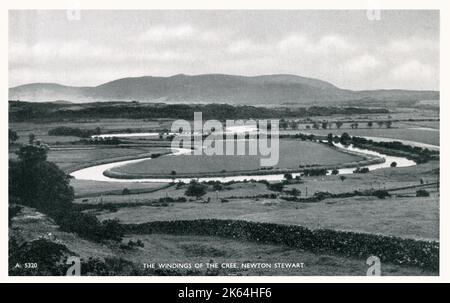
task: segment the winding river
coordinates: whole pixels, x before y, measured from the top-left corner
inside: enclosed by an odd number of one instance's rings
[[[148,182],[146,183],[181,181],[188,182],[194,178],[152,178],[132,179],[120,179],[108,177],[103,174],[104,171],[114,167],[127,165],[132,163],[136,163],[151,159],[150,158],[144,158],[132,160],[120,161],[105,164],[97,165],[82,169],[72,172],[70,175],[76,179],[83,180],[114,182]],[[344,146],[340,144],[335,144],[336,147],[345,151],[362,154],[373,157],[373,156],[385,159],[383,163],[368,165],[369,170],[373,170],[390,167],[392,162],[396,162],[398,167],[406,167],[416,165],[415,162],[406,158],[402,157],[391,156],[370,150],[357,148],[352,146]],[[284,180],[284,174],[268,174],[266,175],[242,175],[222,177],[205,177],[195,178],[197,181],[217,181],[222,182],[237,181],[241,181],[253,179],[256,180],[279,181]],[[172,149],[173,153],[165,156],[171,157],[189,153],[193,150],[187,149]],[[339,174],[352,174],[356,167],[340,168],[339,170]],[[370,138],[376,141],[384,141],[388,140],[393,141],[392,139],[382,138]],[[292,173],[293,177],[299,176],[301,173]],[[438,145],[432,147],[439,149]]]

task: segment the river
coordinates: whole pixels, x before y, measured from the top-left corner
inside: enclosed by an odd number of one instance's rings
[[[242,175],[222,177],[181,178],[153,178],[131,179],[120,179],[108,177],[103,174],[104,171],[118,166],[122,166],[143,161],[149,160],[150,158],[144,158],[132,160],[120,161],[105,164],[97,165],[82,169],[72,172],[70,175],[76,179],[83,180],[114,182],[146,182],[150,183],[159,182],[169,182],[176,181],[189,182],[190,180],[195,179],[201,182],[204,181],[218,181],[222,182],[252,180],[280,181],[284,179],[284,174],[250,175]],[[390,167],[392,162],[396,162],[398,167],[406,167],[416,165],[415,162],[406,158],[402,157],[391,156],[370,150],[353,147],[352,145],[348,146],[344,146],[340,144],[334,144],[337,148],[348,151],[382,158],[386,161],[382,163],[374,164],[366,166],[372,171],[373,170]],[[175,149],[172,154],[165,156],[171,157],[189,153],[193,150],[187,149]],[[356,167],[352,167],[348,168],[342,168],[338,170],[340,174],[352,174]],[[301,173],[292,173],[293,177],[299,176]],[[389,140],[386,138],[372,138],[376,139]]]

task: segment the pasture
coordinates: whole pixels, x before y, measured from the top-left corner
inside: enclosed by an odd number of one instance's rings
[[[237,269],[199,270],[173,270],[165,272],[195,275],[241,275],[245,276],[262,275],[300,275],[311,276],[344,275],[364,276],[367,270],[367,266],[364,259],[348,258],[324,254],[316,254],[293,248],[277,245],[265,244],[206,236],[186,236],[158,234],[142,235],[128,234],[122,242],[141,240],[145,246],[129,250],[120,249],[119,244],[111,243],[101,244],[86,240],[72,233],[60,231],[51,220],[32,209],[25,207],[19,215],[13,219],[11,233],[20,233],[20,237],[27,241],[31,241],[41,237],[46,237],[50,231],[54,238],[84,260],[91,257],[96,258],[118,257],[132,262],[140,267],[145,263],[208,263],[212,262],[223,263],[237,263]],[[386,276],[420,275],[436,275],[437,273],[417,268],[383,263],[382,274]],[[242,264],[255,263],[272,264],[271,268],[253,269],[242,268]],[[303,268],[287,268],[275,267],[275,263],[303,263]],[[149,271],[149,275],[153,273]]]
[[[70,147],[59,147],[50,149],[48,153],[48,160],[55,163],[62,169],[68,172],[84,167],[102,163],[124,160],[141,156],[149,156],[153,153],[165,153],[169,151],[167,148],[153,147],[141,147],[91,146],[74,146]]]
[[[146,176],[171,175],[172,171],[179,175],[184,175],[209,173],[240,172],[256,171],[261,169],[260,160],[263,156],[259,155],[255,156],[246,154],[248,155],[215,155],[211,156],[203,155],[193,155],[189,154],[177,156],[167,156],[113,168],[110,171],[117,173]],[[346,163],[363,160],[363,157],[341,152],[330,148],[322,144],[306,141],[292,140],[280,140],[279,157],[279,162],[273,168],[286,169],[295,169],[302,165],[304,166],[309,165],[313,166],[326,165],[340,165]]]
[[[290,202],[279,199],[233,199],[226,203],[215,201],[207,204],[198,202],[172,203],[168,206],[145,206],[120,208],[115,212],[103,212],[98,215],[100,220],[117,218],[126,223],[142,223],[152,221],[186,220],[215,218],[220,219],[231,219],[304,226],[315,229],[322,228],[397,236],[406,238],[427,239],[439,239],[439,204],[437,196],[431,198],[401,197],[394,197],[383,199],[379,199],[375,197],[354,197],[342,199],[328,199],[321,202],[307,203]]]

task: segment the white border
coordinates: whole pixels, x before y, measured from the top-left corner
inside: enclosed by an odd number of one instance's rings
[[[2,219],[0,238],[2,242],[0,246],[0,282],[91,282],[95,283],[104,282],[146,282],[179,283],[190,282],[194,283],[250,282],[284,283],[301,282],[305,283],[316,282],[352,282],[356,283],[379,282],[420,282],[424,283],[433,282],[450,282],[450,243],[449,239],[450,225],[450,218],[449,193],[445,189],[450,188],[449,177],[449,169],[441,169],[441,190],[440,205],[440,277],[434,277],[327,277],[297,277],[275,276],[252,277],[119,277],[8,277],[8,253],[6,244],[8,240],[8,225],[7,221],[8,205],[7,201],[8,185],[8,153],[7,149],[8,105],[8,9],[67,9],[74,1],[41,0],[39,1],[15,0],[14,3],[1,3],[1,49],[2,92],[1,113],[1,140],[4,144],[1,153],[1,206],[0,211]],[[326,0],[313,0],[300,2],[292,0],[266,0],[252,1],[226,0],[218,1],[196,0],[185,1],[179,0],[161,0],[157,3],[141,0],[129,0],[120,2],[116,0],[98,1],[79,1],[81,9],[374,9],[440,9],[440,82],[440,96],[441,116],[445,117],[450,111],[448,87],[444,84],[450,83],[449,70],[449,57],[443,54],[450,54],[449,44],[450,34],[450,8],[449,1],[441,0],[411,0],[407,1],[395,0],[386,1]],[[450,129],[447,119],[443,119],[440,123],[441,138],[445,138]],[[449,155],[449,149],[450,143],[446,140],[441,140],[441,155]],[[441,157],[441,168],[450,168],[449,161],[446,157]]]

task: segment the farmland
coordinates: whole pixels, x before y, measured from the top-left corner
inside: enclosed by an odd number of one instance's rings
[[[244,276],[265,275],[299,275],[304,276],[345,275],[364,275],[367,269],[364,260],[348,258],[324,254],[316,254],[284,246],[247,242],[208,236],[187,236],[160,234],[138,235],[129,234],[124,238],[124,242],[140,239],[143,243],[144,247],[131,250],[123,250],[115,244],[104,245],[85,240],[72,233],[59,231],[50,219],[30,208],[24,208],[20,214],[13,220],[13,229],[10,233],[10,237],[20,234],[21,238],[26,241],[31,241],[50,233],[54,239],[65,245],[73,252],[85,260],[89,258],[104,258],[119,257],[137,264],[137,267],[142,269],[142,275],[154,274],[149,270],[143,269],[143,263],[169,264],[173,263],[178,264],[209,263],[213,262],[222,263],[235,263],[239,265],[237,269],[229,269],[221,268],[211,271],[204,268],[198,271],[188,270],[172,270],[172,273],[196,275],[240,275]],[[390,276],[413,275],[435,275],[434,272],[412,267],[389,264],[383,264],[383,275]],[[241,264],[256,263],[272,265],[270,268],[241,268]],[[292,264],[303,263],[302,267],[288,269],[280,266],[276,268],[274,259],[278,263]]]
[[[237,155],[216,155],[212,156],[202,155],[182,155],[174,157],[162,157],[137,163],[114,168],[110,171],[134,175],[147,176],[170,175],[172,171],[188,175],[193,174],[231,172],[254,171],[260,169],[260,158],[263,156],[252,156],[248,155],[239,156]],[[287,140],[281,140],[279,151],[280,155],[278,164],[273,168],[287,169],[296,168],[300,165],[318,166],[321,165],[336,165],[363,160],[364,158],[337,151],[323,145],[311,142]]]
[[[16,159],[15,153],[20,147],[29,143],[31,133],[35,140],[48,146],[47,159],[67,173],[98,165],[136,159],[146,159],[135,163],[113,167],[109,170],[126,178],[112,182],[70,178],[70,184],[74,189],[73,205],[84,214],[94,216],[102,222],[117,218],[121,224],[144,224],[148,222],[174,222],[182,220],[194,221],[200,219],[223,220],[239,220],[244,222],[303,227],[313,230],[327,229],[362,234],[391,236],[407,239],[439,241],[439,161],[434,158],[421,164],[407,167],[387,167],[362,174],[303,176],[299,179],[283,180],[279,191],[270,187],[278,182],[266,182],[246,181],[204,184],[205,192],[198,197],[187,194],[189,182],[130,182],[129,176],[174,177],[231,174],[274,173],[288,169],[356,166],[367,158],[360,155],[342,152],[326,144],[298,138],[280,138],[279,163],[267,171],[260,168],[260,156],[225,156],[167,155],[171,142],[165,136],[121,138],[119,142],[111,144],[72,136],[51,136],[48,131],[63,126],[87,131],[100,128],[102,134],[145,132],[163,134],[169,130],[173,119],[133,119],[92,117],[60,121],[10,122],[10,128],[18,133],[19,139],[10,146],[10,159]],[[243,262],[269,262],[274,259],[284,262],[303,262],[306,266],[300,270],[262,269],[221,270],[207,274],[272,275],[365,275],[365,260],[331,253],[318,253],[271,243],[258,243],[209,235],[145,234],[127,233],[120,244],[116,243],[101,244],[81,237],[75,233],[60,230],[51,219],[33,215],[34,210],[26,209],[14,223],[27,240],[32,240],[51,232],[71,250],[84,258],[95,257],[103,258],[116,257],[133,262],[138,268],[145,262]],[[296,128],[281,129],[281,134],[313,133],[319,135],[347,133],[351,135],[390,138],[439,145],[439,121],[435,111],[426,110],[422,121],[417,110],[391,109],[391,113],[346,115],[342,114],[305,117],[286,117],[286,121],[299,123]],[[436,275],[437,271],[383,263],[383,275]],[[142,240],[143,247],[128,249],[120,248],[124,242]],[[347,196],[308,200],[324,194]],[[377,125],[375,121],[384,121],[393,120],[391,127]],[[417,196],[418,190],[424,190],[429,196]],[[180,272],[187,274],[205,274],[206,272]],[[358,129],[350,126],[356,121],[359,125]],[[327,129],[322,128],[323,121],[327,121]],[[377,191],[388,194],[380,198]],[[335,124],[344,121],[339,130]],[[367,127],[367,121],[373,121],[372,127]],[[164,154],[149,160],[153,154]],[[319,129],[312,128],[315,122],[319,125]]]

